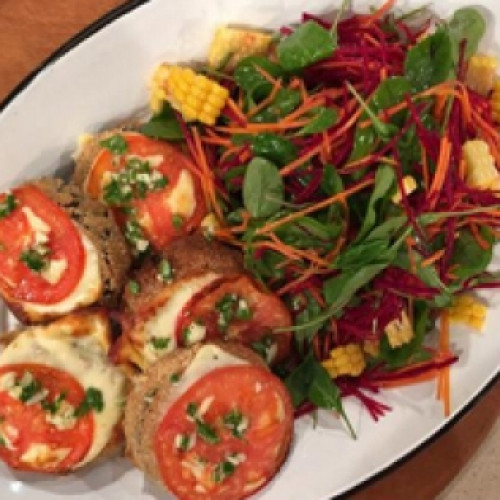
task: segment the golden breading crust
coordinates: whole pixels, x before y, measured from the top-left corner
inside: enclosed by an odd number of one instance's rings
[[[124,427],[126,442],[126,453],[133,462],[151,478],[161,482],[160,475],[154,452],[154,439],[157,429],[164,417],[169,401],[169,397],[172,385],[171,376],[175,374],[182,374],[194,359],[195,355],[202,345],[197,345],[187,349],[179,349],[172,353],[163,357],[148,368],[144,374],[137,378],[136,382],[128,398],[125,410]],[[239,344],[231,343],[211,342],[233,356],[243,359],[254,365],[268,369],[262,358],[251,350]],[[278,468],[287,456],[292,436],[292,428],[283,442],[277,460]]]

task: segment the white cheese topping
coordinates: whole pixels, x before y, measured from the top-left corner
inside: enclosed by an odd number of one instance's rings
[[[175,186],[169,194],[165,201],[166,204],[173,214],[177,214],[183,217],[183,219],[189,219],[195,211],[196,207],[195,188],[192,176],[189,171],[184,169],[180,174],[177,182]]]
[[[160,166],[163,162],[164,160],[164,156],[160,154],[154,155],[140,156],[132,154],[127,154],[125,157],[127,161],[130,160],[139,160],[143,162],[147,162],[151,168],[156,168]]]
[[[0,366],[21,363],[39,363],[65,371],[77,379],[85,390],[91,387],[101,391],[104,403],[104,407],[102,412],[93,411],[94,421],[94,431],[92,443],[85,457],[75,468],[82,466],[95,458],[109,441],[115,426],[122,414],[122,403],[125,396],[125,379],[120,370],[109,363],[105,352],[96,336],[82,336],[76,337],[70,336],[67,329],[54,323],[53,327],[35,327],[22,333],[0,353]],[[64,423],[60,421],[60,426],[70,425],[69,421]],[[102,328],[105,326],[96,324],[95,329]]]
[[[71,450],[70,448],[63,448],[53,449],[44,443],[32,443],[20,458],[22,462],[33,465],[43,467],[49,465],[56,465],[58,464],[67,457]]]
[[[144,326],[145,337],[144,352],[145,359],[150,363],[167,353],[173,351],[177,346],[177,341],[175,333],[177,321],[186,304],[198,293],[215,280],[219,278],[219,275],[212,273],[208,273],[202,276],[183,281],[177,288],[168,301],[156,311],[154,316],[147,321]],[[155,349],[152,339],[166,339],[168,343],[165,348],[159,349]]]
[[[49,225],[34,213],[31,208],[25,206],[20,209],[25,215],[27,219],[28,223],[35,234],[38,233],[49,233],[51,229]]]
[[[228,353],[216,345],[210,344],[205,344],[198,351],[190,364],[182,375],[178,383],[172,386],[166,406],[165,412],[172,403],[181,396],[195,383],[213,370],[227,366],[248,365],[249,363],[245,360]],[[199,407],[198,412],[207,411],[214,398],[206,398]]]
[[[69,296],[57,303],[53,304],[42,304],[30,302],[23,303],[24,308],[28,313],[41,314],[49,314],[53,313],[62,314],[73,311],[79,307],[91,304],[98,300],[101,293],[102,285],[99,266],[99,255],[94,245],[83,231],[79,230],[81,236],[85,254],[85,261],[83,274],[75,289],[71,292]],[[62,266],[62,264],[56,264],[56,274],[58,266]]]
[[[68,266],[68,263],[66,259],[50,259],[47,265],[40,273],[43,279],[47,281],[51,284],[57,283],[62,277]]]

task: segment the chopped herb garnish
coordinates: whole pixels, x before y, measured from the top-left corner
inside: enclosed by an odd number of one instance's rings
[[[84,399],[76,409],[74,413],[75,417],[79,417],[83,416],[87,414],[92,410],[99,413],[102,412],[104,408],[104,404],[102,392],[100,390],[93,387],[89,387],[86,391]]]
[[[6,441],[3,436],[0,436],[0,446],[2,447],[6,447],[7,445]]]
[[[59,411],[62,401],[64,401],[67,395],[66,391],[62,391],[54,400],[54,401],[50,402],[45,400],[41,401],[41,407],[46,411],[47,411],[53,415],[54,415]]]
[[[43,270],[47,265],[47,257],[48,249],[46,253],[43,246],[42,251],[34,249],[24,250],[20,255],[19,260],[25,263],[28,268],[35,272],[39,272]]]
[[[224,415],[223,420],[224,425],[230,430],[235,437],[241,439],[243,435],[246,431],[248,427],[248,419],[239,411],[233,408],[228,414]]]
[[[214,428],[208,424],[196,418],[195,424],[196,422],[196,430],[198,435],[205,441],[210,444],[216,444],[220,442],[220,438]]]
[[[131,294],[132,293],[134,295],[138,294],[140,291],[140,284],[135,280],[129,280],[128,284],[128,288]]]
[[[112,153],[118,155],[125,154],[128,150],[128,145],[126,141],[122,135],[117,134],[105,139],[100,141],[100,145],[108,150]]]
[[[260,355],[264,360],[269,361],[271,351],[274,345],[274,341],[271,335],[265,335],[261,340],[253,342],[251,345],[252,349]]]
[[[184,221],[183,217],[179,214],[173,214],[172,217],[172,223],[175,229],[180,229],[183,227]]]
[[[150,405],[153,401],[153,399],[156,395],[158,391],[158,388],[153,388],[147,392],[144,397],[144,402],[147,404],[145,405]]]
[[[194,443],[195,437],[194,435],[186,434],[181,434],[183,435],[178,435],[176,441],[176,447],[181,451],[187,451],[192,447]]]
[[[153,337],[150,341],[154,348],[157,349],[167,349],[170,343],[170,339],[168,338],[157,337]]]
[[[125,229],[124,234],[127,241],[133,245],[137,253],[142,253],[146,251],[149,247],[149,242],[145,238],[142,228],[136,220],[128,220],[125,225]]]
[[[175,372],[177,373],[173,373],[170,377],[170,382],[172,383],[176,383],[180,380],[181,376],[181,373],[179,372]]]
[[[104,200],[108,205],[113,206],[119,206],[127,203],[131,201],[133,197],[132,189],[128,189],[120,183],[118,179],[113,179],[105,185],[103,192],[103,196]]]
[[[173,269],[171,263],[166,259],[162,259],[159,265],[159,276],[161,280],[165,283],[172,281],[173,277]]]
[[[218,463],[213,472],[213,478],[214,482],[219,483],[224,480],[235,472],[236,466],[232,462],[225,460],[225,461]]]
[[[36,379],[32,379],[31,382],[23,386],[21,393],[19,397],[20,401],[27,402],[31,399],[40,391],[42,387],[40,382]]]
[[[189,402],[191,403],[188,403],[186,410],[187,415],[194,418],[196,415],[198,408],[198,407],[197,403],[193,402]]]
[[[17,206],[17,201],[13,194],[8,194],[5,199],[1,202],[0,203],[0,219],[3,218],[7,216],[14,211]]]

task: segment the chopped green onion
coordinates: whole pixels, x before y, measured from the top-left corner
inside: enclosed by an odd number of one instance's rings
[[[100,390],[93,387],[89,387],[86,391],[84,399],[76,409],[74,413],[74,417],[79,417],[83,416],[87,414],[92,410],[99,413],[103,411],[104,407],[104,404],[102,392]]]
[[[126,153],[128,150],[128,145],[126,141],[122,135],[117,134],[105,139],[100,141],[100,145],[108,150],[112,153],[116,155],[120,155]]]
[[[8,194],[5,199],[4,201],[0,202],[0,219],[4,218],[14,211],[17,206],[17,201],[13,194]]]

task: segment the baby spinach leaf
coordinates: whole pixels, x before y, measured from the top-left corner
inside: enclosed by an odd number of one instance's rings
[[[321,188],[328,196],[332,196],[342,191],[343,191],[344,187],[342,179],[336,168],[333,166],[328,164],[324,166],[321,184]]]
[[[404,65],[405,74],[411,84],[413,92],[419,92],[444,81],[449,77],[453,64],[453,50],[451,38],[447,31],[443,29],[439,29],[433,34],[425,38],[408,51]]]
[[[381,201],[393,193],[396,182],[396,178],[394,170],[391,166],[382,164],[378,169],[375,176],[375,184],[369,202],[363,223],[356,239],[356,241],[361,241],[375,225],[377,221],[377,209],[379,206]]]
[[[484,271],[492,259],[493,244],[493,239],[490,233],[485,228],[481,232],[481,237],[491,245],[486,249],[481,248],[472,234],[469,230],[462,230],[458,238],[455,243],[451,264],[454,268],[453,273],[461,280],[465,280]]]
[[[151,117],[149,121],[143,124],[139,128],[139,132],[147,136],[155,139],[176,140],[183,140],[184,136],[183,132],[172,108],[168,103],[165,103],[161,112]]]
[[[251,121],[259,123],[273,123],[279,120],[293,111],[297,108],[301,101],[301,96],[299,91],[293,89],[283,88],[278,91],[273,102],[267,107],[253,116]]]
[[[322,132],[326,130],[336,123],[338,119],[338,113],[336,109],[321,106],[314,109],[314,116],[311,121],[300,130],[297,134],[302,136],[314,134]]]
[[[393,106],[401,102],[404,98],[406,94],[410,93],[411,87],[409,81],[404,77],[392,77],[381,82],[369,103],[369,113],[365,110],[360,118],[360,122],[364,121],[372,116],[377,115],[383,110]],[[390,137],[394,130],[394,124],[386,124],[377,118],[374,124],[378,123],[378,129],[373,125],[362,128],[358,125],[356,129],[353,146],[353,150],[350,156],[350,161],[354,161],[364,157],[370,153],[375,149],[377,136],[378,135],[384,138]],[[392,118],[396,124],[401,125],[402,115],[399,114]]]
[[[384,262],[387,258],[387,253],[389,250],[389,240],[385,239],[374,239],[366,242],[351,245],[337,257],[332,267],[336,269],[348,270],[351,269],[358,269],[365,265],[376,263],[381,261]]]
[[[297,155],[297,148],[290,140],[272,133],[264,132],[255,135],[251,137],[251,142],[252,150],[255,156],[263,157],[279,166],[283,166],[295,159]]]
[[[236,67],[234,71],[234,78],[239,87],[249,94],[253,99],[257,100],[265,98],[270,92],[272,85],[256,68],[260,68],[276,79],[283,76],[284,72],[280,65],[271,61],[267,58],[262,56],[250,56],[241,60]]]
[[[335,224],[330,222],[324,223],[314,217],[303,216],[276,229],[276,234],[284,243],[300,248],[321,247],[325,247],[330,243],[334,242],[339,235],[342,229],[341,223]]]
[[[256,157],[248,164],[245,174],[243,185],[243,202],[245,207],[254,218],[268,217],[278,211],[284,198],[284,190],[283,181],[277,166],[264,158]]]
[[[317,61],[324,59],[331,55],[337,46],[336,37],[331,33],[313,20],[309,20],[301,25],[290,35],[282,39],[277,47],[277,52],[278,58],[282,66],[289,72],[296,72],[301,70]]]
[[[465,57],[468,58],[476,52],[480,41],[484,34],[486,29],[486,21],[478,10],[472,7],[466,7],[457,10],[448,24],[448,32],[453,44],[453,54],[455,63],[458,63],[460,45],[462,40],[466,40]]]
[[[307,291],[304,295],[307,301],[306,305],[303,311],[296,315],[295,320],[295,324],[299,326],[307,324],[321,313],[322,309],[314,297]],[[319,330],[323,323],[319,322],[299,330],[294,333],[294,336],[297,348],[300,353],[303,353],[306,345],[312,340]]]

